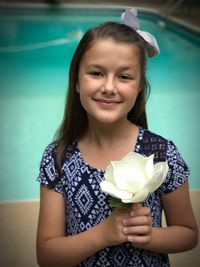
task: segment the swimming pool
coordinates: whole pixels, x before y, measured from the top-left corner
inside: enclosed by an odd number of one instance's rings
[[[62,118],[68,77],[68,66],[76,46],[82,34],[90,27],[108,20],[119,21],[121,10],[117,9],[110,10],[80,9],[28,9],[22,8],[14,9],[0,9],[0,79],[1,83],[0,90],[1,153],[0,158],[0,201],[31,199],[36,199],[39,195],[38,185],[35,181],[38,171],[40,159],[45,146],[50,142]],[[190,188],[195,189],[200,188],[198,161],[198,154],[200,130],[199,122],[200,108],[200,92],[199,88],[200,80],[199,72],[200,66],[200,37],[182,28],[171,23],[165,27],[160,27],[157,16],[148,13],[140,12],[141,28],[150,31],[157,37],[161,50],[160,57],[150,59],[148,66],[148,76],[152,89],[147,108],[148,108],[149,128],[174,141],[178,147],[191,169]]]

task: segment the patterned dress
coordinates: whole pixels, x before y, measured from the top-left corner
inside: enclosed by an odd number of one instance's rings
[[[65,152],[62,164],[62,173],[60,181],[54,185],[53,190],[62,194],[65,202],[67,218],[66,223],[66,236],[74,235],[87,230],[103,221],[112,211],[110,205],[111,197],[102,192],[99,185],[104,177],[104,171],[94,168],[85,162],[81,154],[76,141],[75,141],[68,146]],[[161,194],[165,194],[173,191],[186,181],[189,174],[189,170],[173,142],[140,127],[136,145],[135,152],[148,156],[154,153],[154,162],[167,161],[169,166],[168,174],[164,182],[155,192],[151,193],[143,203],[144,206],[150,207],[154,227],[161,227],[162,211],[162,204],[160,200]],[[169,262],[168,255],[153,252],[141,249],[135,248],[128,242],[119,245],[108,247],[93,255],[76,266],[81,267],[165,267],[170,266]],[[58,175],[55,165],[55,156],[57,144],[51,144],[45,149],[41,163],[39,177],[36,179],[45,186],[51,185],[55,180]]]

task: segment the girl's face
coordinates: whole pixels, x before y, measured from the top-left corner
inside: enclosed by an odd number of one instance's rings
[[[140,71],[139,52],[137,46],[121,43],[117,43],[111,39],[104,40],[104,38],[96,41],[84,56],[80,64],[78,83],[76,89],[80,96],[80,100],[83,107],[86,111],[88,116],[88,121],[94,120],[103,123],[114,123],[121,120],[127,120],[127,115],[134,105],[139,91],[140,79],[141,75]]]

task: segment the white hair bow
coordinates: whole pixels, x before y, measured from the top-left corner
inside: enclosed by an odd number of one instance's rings
[[[147,53],[149,57],[153,57],[159,54],[160,52],[156,39],[151,33],[139,30],[140,26],[140,21],[137,17],[137,10],[133,8],[129,9],[126,9],[125,12],[122,13],[121,18],[122,24],[124,24],[131,27],[132,28],[145,40],[148,45],[147,48]]]

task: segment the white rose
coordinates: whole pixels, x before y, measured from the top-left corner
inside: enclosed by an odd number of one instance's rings
[[[162,184],[166,177],[169,168],[167,162],[161,162],[154,164],[153,163],[154,154],[148,157],[143,156],[138,153],[130,152],[119,161],[111,161],[110,165],[106,168],[105,173],[105,179],[100,184],[101,190],[106,193],[115,198],[120,199],[124,203],[133,203],[140,202],[145,200],[149,193],[154,191]]]

